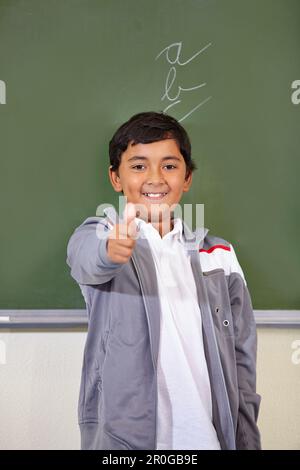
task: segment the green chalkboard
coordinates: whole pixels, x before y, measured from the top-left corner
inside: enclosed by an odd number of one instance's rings
[[[0,309],[61,309],[84,308],[83,298],[66,265],[66,246],[72,231],[86,218],[94,215],[99,204],[107,201],[117,206],[117,198],[108,181],[108,142],[117,127],[135,113],[148,110],[165,111],[180,120],[190,134],[194,158],[198,165],[192,189],[182,202],[205,203],[205,225],[211,233],[226,239],[233,244],[246,276],[255,309],[300,309],[299,203],[300,95],[297,90],[300,73],[300,0],[0,0],[0,157],[1,219],[0,242]]]

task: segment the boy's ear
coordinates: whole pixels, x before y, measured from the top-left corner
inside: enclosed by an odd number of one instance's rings
[[[183,192],[188,192],[192,183],[192,171],[190,171],[186,177],[184,183],[183,188]]]
[[[112,166],[109,166],[109,176],[111,183],[113,187],[116,192],[121,192],[122,190],[122,185],[120,181],[120,178],[118,174],[118,170],[112,170]]]

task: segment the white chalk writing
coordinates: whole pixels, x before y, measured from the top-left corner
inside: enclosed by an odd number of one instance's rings
[[[165,83],[164,92],[161,98],[161,101],[167,100],[167,105],[163,111],[165,112],[182,102],[184,94],[201,88],[205,86],[205,82],[188,87],[184,87],[180,85],[176,87],[175,83],[177,76],[177,70],[176,66],[185,67],[208,48],[212,43],[207,44],[185,61],[182,61],[181,55],[182,49],[182,42],[175,42],[161,50],[154,60],[156,60],[164,54],[166,59],[171,66],[167,75]],[[212,98],[209,96],[196,105],[177,121],[181,122]]]

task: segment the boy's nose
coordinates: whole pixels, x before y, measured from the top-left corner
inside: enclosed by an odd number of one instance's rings
[[[147,180],[148,184],[161,184],[164,180],[163,176],[160,170],[161,169],[154,169],[149,172]]]

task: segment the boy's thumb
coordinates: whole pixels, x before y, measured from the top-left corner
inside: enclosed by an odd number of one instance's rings
[[[136,216],[136,212],[135,205],[132,203],[127,203],[124,210],[123,215],[123,219],[124,223],[128,225]]]
[[[132,223],[136,216],[136,209],[134,204],[132,203],[127,203],[124,210],[123,215],[123,223],[127,225],[128,231],[129,236],[134,237],[136,234],[136,224]]]

